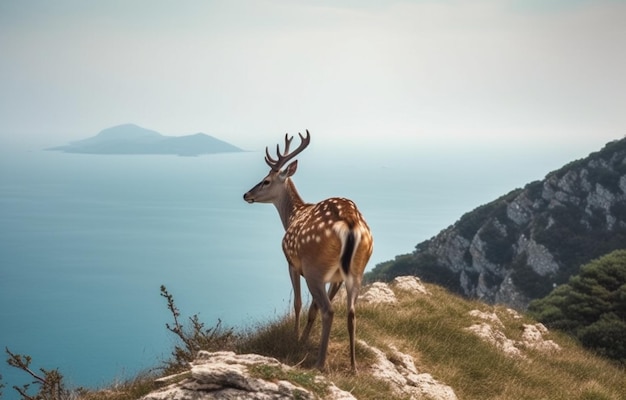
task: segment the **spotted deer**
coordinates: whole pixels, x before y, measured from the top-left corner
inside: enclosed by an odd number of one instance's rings
[[[293,137],[285,136],[284,152],[280,153],[280,145],[276,146],[277,159],[270,156],[267,146],[265,160],[271,170],[266,177],[243,196],[248,203],[272,203],[276,207],[286,232],[282,241],[282,248],[289,266],[289,272],[294,293],[295,335],[299,337],[300,315],[301,307],[300,276],[304,277],[313,300],[309,310],[307,323],[300,340],[306,342],[319,309],[322,316],[322,332],[316,368],[324,369],[334,312],[331,302],[344,281],[347,294],[347,322],[350,344],[350,357],[352,370],[356,372],[355,343],[355,305],[361,285],[364,270],[373,250],[373,238],[366,222],[354,203],[350,199],[336,197],[327,199],[314,204],[303,202],[291,178],[295,174],[297,167],[297,159],[284,166],[310,144],[310,135],[307,129],[305,138],[299,133],[301,144],[290,154],[289,149]],[[328,291],[325,284],[329,284]]]

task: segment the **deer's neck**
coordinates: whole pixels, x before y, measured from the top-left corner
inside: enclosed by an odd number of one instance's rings
[[[289,226],[291,221],[295,216],[305,205],[296,188],[292,181],[288,178],[285,183],[285,189],[275,203],[283,225],[286,231]]]

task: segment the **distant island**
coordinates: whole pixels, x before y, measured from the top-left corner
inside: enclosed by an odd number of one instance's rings
[[[169,154],[183,156],[196,156],[206,154],[233,152],[240,152],[244,150],[207,134],[199,133],[183,136],[165,136],[155,131],[143,128],[133,124],[124,124],[103,130],[93,137],[73,142],[67,145],[46,149],[71,153],[94,154],[124,154],[128,155],[139,154]]]

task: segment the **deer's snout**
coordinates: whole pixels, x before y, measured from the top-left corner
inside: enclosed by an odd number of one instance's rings
[[[254,203],[254,199],[250,192],[246,192],[243,196],[244,201],[245,201],[251,204]]]

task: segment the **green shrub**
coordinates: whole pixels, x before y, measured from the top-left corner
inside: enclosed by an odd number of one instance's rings
[[[566,331],[578,339],[585,346],[601,354],[626,364],[626,250],[618,250],[591,262],[582,267],[579,274],[571,277],[567,284],[558,287],[546,297],[532,302],[529,307],[529,312],[539,320],[548,326]]]
[[[485,256],[491,261],[497,264],[506,264],[511,262],[514,252],[513,246],[515,238],[513,235],[507,235],[506,231],[503,235],[496,225],[496,220],[492,220],[491,222],[484,226],[480,232],[480,238],[486,243]]]
[[[542,276],[535,272],[527,263],[527,256],[524,255],[517,258],[512,264],[512,272],[511,277],[516,287],[521,290],[521,292],[529,298],[540,298],[546,296],[553,288],[554,276]]]

